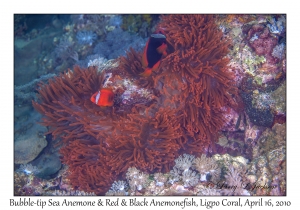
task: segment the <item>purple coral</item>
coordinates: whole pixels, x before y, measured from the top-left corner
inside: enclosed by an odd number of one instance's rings
[[[82,30],[84,31],[79,31],[76,36],[77,39],[79,44],[85,45],[87,44],[92,45],[95,40],[97,39],[97,35],[91,31]]]

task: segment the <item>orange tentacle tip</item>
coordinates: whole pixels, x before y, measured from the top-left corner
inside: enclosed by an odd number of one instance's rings
[[[102,88],[102,89],[93,94],[90,99],[93,103],[101,107],[112,106],[113,106],[114,94],[111,88]]]
[[[165,55],[167,54],[165,54],[167,49],[167,45],[168,44],[164,43],[157,48],[157,52],[161,54]]]

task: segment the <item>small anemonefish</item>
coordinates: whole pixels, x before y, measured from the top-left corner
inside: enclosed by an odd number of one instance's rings
[[[98,91],[91,96],[90,100],[97,105],[102,107],[109,106],[113,106],[114,94],[111,88],[102,88],[102,89]]]
[[[144,77],[150,76],[153,70],[157,70],[158,69],[161,62],[162,55],[166,56],[167,54],[166,49],[167,51],[167,46],[166,37],[163,30],[159,30],[153,33],[151,35],[147,42],[143,52],[142,59],[142,65],[145,69],[145,71],[139,75],[144,76],[146,76]]]

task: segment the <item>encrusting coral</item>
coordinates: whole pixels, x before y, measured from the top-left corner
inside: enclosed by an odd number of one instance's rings
[[[224,107],[234,105],[234,97],[237,92],[235,87],[231,80],[233,76],[228,70],[227,65],[229,61],[226,56],[230,42],[224,38],[222,33],[216,25],[212,15],[170,15],[162,17],[159,27],[165,30],[168,43],[168,54],[162,61],[160,68],[147,78],[141,78],[138,74],[142,71],[141,60],[141,54],[132,50],[127,53],[127,57],[119,58],[120,66],[98,72],[96,68],[92,67],[85,69],[75,66],[74,71],[70,71],[50,80],[48,85],[42,84],[38,91],[40,95],[39,102],[33,102],[33,106],[45,116],[42,123],[44,126],[48,126],[55,139],[62,138],[60,151],[63,163],[68,165],[70,173],[68,177],[72,186],[76,189],[103,195],[117,177],[124,176],[129,167],[136,167],[145,172],[169,172],[178,156],[185,152],[196,154],[205,152],[209,146],[214,144],[216,132],[225,124]],[[125,109],[118,98],[125,92],[114,90],[115,96],[114,106],[104,108],[93,104],[90,100],[91,95],[103,87],[107,71],[121,78],[125,75],[139,87],[151,89],[156,100],[132,104]],[[191,181],[185,181],[186,185],[193,186],[197,182]],[[141,188],[143,184],[129,183],[130,186],[134,184],[137,189]],[[183,180],[192,175],[186,171]],[[114,85],[113,81],[110,85]]]

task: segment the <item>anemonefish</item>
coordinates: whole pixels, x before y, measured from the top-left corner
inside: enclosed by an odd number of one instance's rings
[[[159,30],[152,34],[151,35],[147,42],[143,52],[142,59],[142,65],[145,69],[143,73],[139,74],[146,77],[151,75],[152,71],[154,71],[158,69],[161,62],[162,55],[166,56],[167,54],[166,49],[167,51],[167,46],[166,37],[163,31]]]
[[[97,105],[103,107],[109,106],[113,106],[114,94],[111,88],[102,88],[102,89],[98,91],[91,96],[90,100]]]

